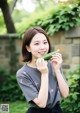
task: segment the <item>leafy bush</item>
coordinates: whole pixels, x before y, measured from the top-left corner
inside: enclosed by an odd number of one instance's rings
[[[29,104],[25,101],[16,101],[14,102],[7,102],[3,103],[5,102],[0,102],[0,106],[2,104],[7,104],[5,103],[9,104],[9,112],[0,112],[1,113],[14,113],[15,110],[15,113],[26,113],[27,109],[29,108]]]
[[[24,100],[24,97],[19,87],[17,82],[16,77],[15,75],[11,75],[9,70],[8,70],[1,68],[0,69],[0,79],[3,75],[4,77],[3,78],[3,82],[0,87],[0,101],[11,101],[20,100]]]
[[[80,113],[80,66],[79,66],[74,70],[72,70],[67,73],[66,77],[67,77],[70,88],[70,91],[69,96],[65,99],[63,99],[62,104],[62,108],[64,112],[65,113],[69,113],[67,112],[72,113]]]
[[[20,25],[17,32],[20,34],[22,34],[26,31],[25,30],[33,26],[39,26],[43,28],[47,33],[50,37],[51,36],[56,32],[60,31],[61,30],[66,30],[66,31],[70,29],[72,27],[76,27],[74,26],[80,25],[80,5],[78,4],[73,5],[69,4],[65,5],[61,5],[63,6],[56,8],[56,11],[54,8],[47,11],[47,13],[42,13],[42,17],[40,14],[38,18],[35,14],[34,16],[27,21],[27,19],[21,23],[20,24]],[[33,21],[33,17],[35,18]],[[26,23],[28,24],[25,24]]]
[[[9,113],[14,113],[15,110],[15,113],[26,113],[27,109],[29,108],[29,104],[25,101],[14,101],[16,102],[10,102],[9,105],[10,110],[9,108]]]

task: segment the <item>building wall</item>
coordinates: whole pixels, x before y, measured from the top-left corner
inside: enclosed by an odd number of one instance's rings
[[[53,49],[57,50],[55,49],[60,49],[61,54],[62,52],[63,61],[62,66],[64,71],[66,71],[70,69],[74,69],[78,64],[79,66],[80,60],[80,34],[79,30],[80,32],[80,27],[76,28],[74,28],[66,32],[62,31],[59,32],[54,34],[51,38],[50,36],[50,40],[52,47],[52,51]],[[6,67],[9,68],[10,53],[9,50],[9,43],[8,39],[4,38],[0,38],[0,66]],[[21,53],[22,41],[21,39],[16,39],[16,51],[18,54],[18,58],[20,66],[21,65],[23,65]]]

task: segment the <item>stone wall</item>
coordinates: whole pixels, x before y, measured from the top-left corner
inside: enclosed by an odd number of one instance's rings
[[[0,38],[0,66],[4,66],[5,67],[9,66],[9,60],[10,56],[9,47],[8,39]]]
[[[74,28],[66,32],[62,31],[59,32],[54,34],[53,37],[50,37],[50,41],[52,46],[52,51],[53,49],[57,50],[55,49],[60,49],[61,52],[63,57],[63,62],[62,66],[65,72],[66,71],[70,69],[74,69],[78,64],[79,66],[80,60],[80,34],[79,30],[80,32],[80,27],[76,27],[78,28]],[[9,42],[7,38],[0,38],[0,66],[1,66],[9,68],[10,55],[9,48]],[[22,41],[21,39],[16,39],[16,52],[17,52],[19,56],[18,55],[19,64],[22,65],[23,65],[21,53]]]
[[[73,69],[78,65],[80,64],[80,27],[76,27],[78,28],[74,28],[66,32],[62,31],[54,34],[54,36],[50,38],[51,43],[52,47],[53,50],[53,47],[56,51],[56,49],[60,49],[61,52],[63,57],[63,61],[62,66],[65,72],[66,71],[70,69]]]

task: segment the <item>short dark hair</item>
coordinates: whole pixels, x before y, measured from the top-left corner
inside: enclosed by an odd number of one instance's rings
[[[41,33],[45,35],[47,40],[49,44],[49,49],[48,53],[51,52],[51,47],[48,35],[46,33],[42,28],[38,27],[33,27],[35,28],[31,28],[27,30],[24,34],[22,46],[22,52],[23,62],[27,62],[32,60],[32,54],[31,53],[27,51],[26,46],[26,45],[29,46],[33,37],[38,33]]]

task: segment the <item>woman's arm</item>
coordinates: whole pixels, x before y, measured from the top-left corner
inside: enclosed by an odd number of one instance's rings
[[[62,55],[60,53],[56,53],[56,54],[52,56],[51,60],[53,65],[53,67],[55,71],[56,76],[58,83],[59,88],[61,95],[65,98],[68,96],[69,92],[69,88],[66,82],[63,77],[62,72],[61,74],[60,68],[62,61]]]
[[[46,73],[45,75],[41,75],[41,83],[40,90],[38,96],[38,97],[33,100],[39,107],[44,108],[46,107],[48,95],[48,77]]]
[[[59,89],[62,96],[65,98],[68,96],[69,92],[69,88],[67,84],[64,79],[60,70],[56,70],[58,71],[55,71],[57,80],[58,82]]]
[[[48,62],[44,61],[44,59],[39,59],[41,60],[37,61],[36,66],[37,64],[37,68],[41,73],[41,83],[40,90],[38,96],[38,97],[33,100],[39,107],[44,108],[46,107],[48,96],[48,70],[47,63]]]

